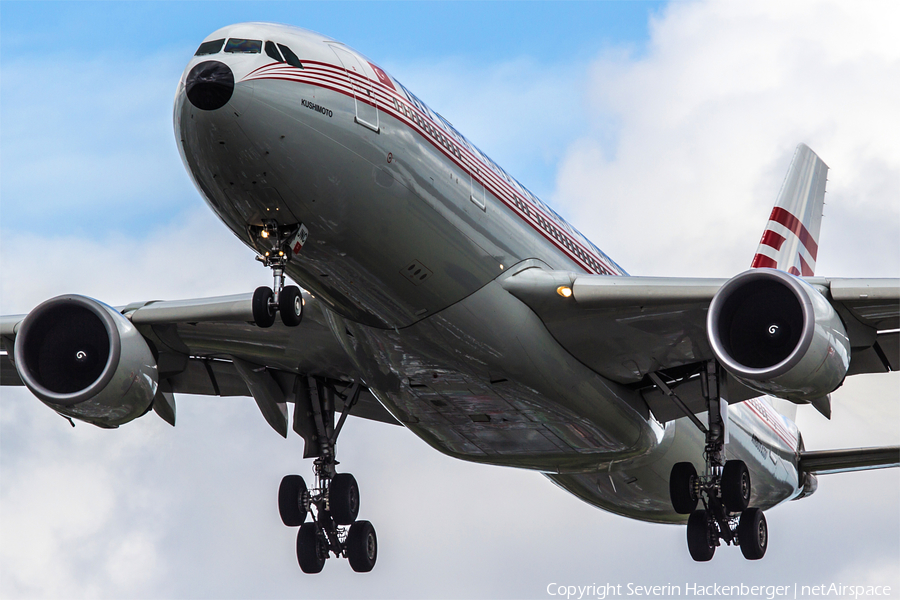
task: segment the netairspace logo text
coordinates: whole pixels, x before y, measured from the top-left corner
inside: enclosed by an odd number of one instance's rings
[[[546,589],[548,595],[569,600],[584,600],[593,599],[602,600],[619,597],[732,597],[764,598],[768,600],[779,598],[812,598],[821,597],[844,598],[865,598],[890,596],[892,587],[888,586],[864,585],[846,585],[837,583],[816,585],[747,585],[742,583],[734,585],[687,583],[683,584],[645,585],[632,583],[622,584],[594,584],[582,586],[559,584],[554,582],[549,584]]]

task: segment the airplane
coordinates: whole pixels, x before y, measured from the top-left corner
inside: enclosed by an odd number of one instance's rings
[[[900,446],[807,451],[794,420],[798,404],[808,404],[830,418],[830,394],[850,375],[891,372],[900,369],[900,279],[837,279],[814,275],[828,166],[808,147],[798,146],[749,269],[729,279],[632,276],[393,77],[361,54],[330,37],[284,25],[245,23],[218,29],[202,41],[179,81],[174,106],[175,137],[186,169],[207,205],[273,275],[272,286],[233,296],[172,301],[143,301],[116,308],[82,295],[58,295],[25,314],[0,317],[2,385],[23,385],[62,417],[116,429],[151,411],[175,425],[175,394],[253,397],[268,425],[285,438],[291,429],[304,440],[304,457],[313,459],[313,481],[291,473],[283,478],[276,497],[283,524],[298,528],[296,551],[301,571],[317,574],[331,557],[346,558],[355,572],[370,572],[377,561],[378,541],[373,524],[360,518],[360,490],[353,475],[338,471],[337,440],[348,415],[403,426],[443,454],[474,462],[535,470],[590,505],[630,518],[661,523],[686,523],[687,550],[696,561],[709,561],[721,544],[737,546],[748,560],[761,559],[769,546],[765,509],[813,494],[819,474],[900,466]]]

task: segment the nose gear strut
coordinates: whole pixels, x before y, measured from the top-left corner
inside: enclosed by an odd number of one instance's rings
[[[274,221],[267,221],[261,226],[251,226],[249,230],[257,248],[263,248],[260,255],[255,258],[273,271],[273,288],[259,287],[253,292],[252,309],[255,324],[264,328],[270,327],[275,323],[276,313],[280,313],[282,321],[286,326],[298,326],[302,320],[303,304],[302,294],[297,286],[285,286],[285,268],[290,257],[301,249],[308,236],[308,229],[302,224],[280,226]]]
[[[700,373],[701,392],[706,402],[709,426],[705,426],[692,413],[688,415],[706,437],[704,456],[706,467],[703,475],[698,475],[693,464],[689,462],[675,463],[670,473],[670,497],[676,513],[690,515],[687,525],[687,537],[689,552],[695,561],[709,561],[713,556],[722,539],[726,544],[740,546],[743,556],[752,560],[762,558],[766,551],[768,534],[765,517],[761,509],[748,507],[752,489],[749,470],[742,460],[725,460],[725,434],[727,402],[720,396],[721,368],[715,361],[708,361]],[[666,394],[674,395],[657,375],[653,379]],[[703,504],[703,508],[697,509],[698,502]]]

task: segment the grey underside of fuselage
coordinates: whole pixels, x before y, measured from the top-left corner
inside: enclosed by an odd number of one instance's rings
[[[327,89],[295,82],[260,81],[237,85],[232,103],[210,114],[181,101],[176,104],[176,118],[187,165],[209,205],[243,242],[255,247],[247,228],[272,218],[282,224],[303,222],[311,232],[308,243],[288,264],[287,274],[322,301],[324,321],[367,386],[398,420],[437,450],[468,461],[541,470],[563,487],[593,505],[643,520],[678,522],[668,499],[668,471],[676,460],[691,460],[701,468],[702,435],[683,419],[663,427],[654,421],[639,394],[592,372],[561,347],[530,308],[504,290],[496,280],[530,263],[553,269],[579,269],[564,254],[534,233],[489,193],[485,197],[486,211],[470,201],[472,183],[467,174],[409,129],[381,114],[379,134],[353,123],[353,99]],[[770,506],[788,497],[791,473],[784,473],[784,486],[754,488],[758,506]],[[296,109],[302,97],[330,109],[334,116]],[[428,280],[414,281],[403,273],[413,263],[429,272]],[[749,465],[768,469],[761,457],[743,456]]]

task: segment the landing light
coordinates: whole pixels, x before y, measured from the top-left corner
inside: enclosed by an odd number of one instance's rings
[[[284,252],[283,251],[279,251],[279,256],[284,256]]]
[[[263,230],[261,233],[261,237],[266,238],[270,237],[269,236],[269,234],[267,230]]]
[[[557,289],[557,293],[561,296],[565,298],[571,297],[573,292],[571,288],[567,286],[559,286]]]

